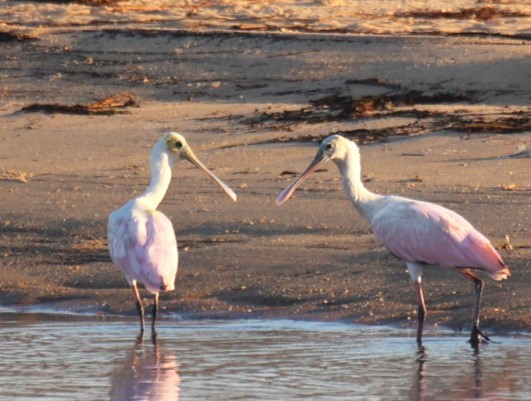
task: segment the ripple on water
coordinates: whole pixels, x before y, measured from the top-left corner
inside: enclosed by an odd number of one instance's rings
[[[185,400],[365,400],[430,399],[445,400],[468,399],[488,400],[495,399],[527,400],[531,391],[528,374],[531,363],[531,336],[515,336],[499,338],[497,343],[482,347],[478,355],[469,347],[464,336],[447,333],[425,338],[425,348],[418,350],[412,332],[383,327],[368,327],[344,324],[285,321],[161,321],[158,338],[154,344],[149,338],[136,342],[137,322],[133,319],[23,314],[3,314],[0,328],[2,355],[0,359],[0,400]]]

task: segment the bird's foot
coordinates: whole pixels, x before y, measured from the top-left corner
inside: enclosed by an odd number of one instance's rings
[[[158,336],[156,331],[154,329],[151,334],[151,338],[152,344],[156,346],[157,344],[157,340]]]
[[[480,331],[478,327],[475,324],[472,329],[471,335],[469,341],[472,347],[476,348],[482,343],[490,343],[492,342],[489,337]]]

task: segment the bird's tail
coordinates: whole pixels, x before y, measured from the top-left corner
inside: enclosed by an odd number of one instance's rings
[[[175,284],[173,283],[169,283],[163,282],[161,285],[160,290],[163,291],[173,291],[175,288]]]
[[[511,274],[508,267],[504,262],[499,254],[488,240],[476,231],[475,235],[469,237],[472,246],[470,248],[473,256],[476,260],[476,267],[484,271],[493,279],[497,281],[507,279]]]
[[[500,260],[500,268],[494,271],[487,271],[488,275],[493,279],[497,281],[501,280],[506,279],[511,275],[510,271],[508,267],[504,262]]]

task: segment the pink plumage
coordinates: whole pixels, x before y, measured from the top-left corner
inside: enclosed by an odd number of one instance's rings
[[[460,215],[446,208],[432,203],[413,200],[395,196],[389,196],[385,205],[381,207],[372,218],[371,223],[375,235],[386,248],[393,254],[404,261],[409,262],[432,265],[437,265],[448,268],[472,268],[485,271],[492,279],[499,280],[507,278],[509,271],[499,255],[492,246],[489,240]]]
[[[155,294],[160,291],[174,291],[178,262],[177,244],[171,221],[163,214],[156,210],[151,210],[136,204],[136,201],[131,201],[122,208],[112,213],[109,218],[109,247],[112,260],[123,273],[130,285],[134,280],[143,284],[150,293]]]
[[[276,202],[279,207],[290,198],[298,186],[323,164],[331,160],[335,162],[341,174],[345,191],[360,214],[370,223],[377,238],[395,256],[406,262],[419,302],[417,341],[421,345],[422,330],[426,312],[421,281],[424,266],[430,265],[456,269],[474,283],[475,295],[474,318],[470,340],[471,344],[476,348],[481,341],[489,342],[489,338],[479,330],[479,311],[483,282],[472,270],[484,271],[495,280],[506,279],[511,273],[489,241],[466,220],[457,213],[438,205],[397,196],[376,194],[365,188],[361,180],[361,166],[359,150],[356,144],[338,135],[332,135],[323,140],[314,159],[302,174],[278,195]]]
[[[108,242],[112,260],[125,276],[133,291],[140,320],[141,334],[144,330],[144,311],[137,284],[143,284],[148,291],[154,295],[152,322],[152,331],[155,335],[155,321],[157,316],[159,292],[174,290],[178,263],[177,245],[174,231],[171,221],[156,209],[164,197],[171,181],[171,170],[176,159],[186,159],[202,170],[230,197],[236,202],[236,194],[200,162],[190,148],[182,135],[171,132],[165,134],[153,147],[151,157],[151,181],[145,192],[139,197],[129,201],[121,208],[111,213],[108,220]]]

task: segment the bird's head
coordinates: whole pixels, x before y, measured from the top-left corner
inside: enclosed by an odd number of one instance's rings
[[[165,143],[167,152],[171,155],[178,158],[187,160],[193,164],[208,175],[229,197],[235,201],[237,200],[237,196],[231,188],[222,181],[203,164],[196,156],[188,144],[183,135],[173,132],[164,133],[164,143]]]
[[[331,135],[322,140],[319,146],[318,154],[316,156],[324,161],[333,160],[341,160],[345,159],[348,148],[352,146],[352,142],[345,138],[339,135]]]
[[[190,149],[186,140],[182,135],[174,132],[170,132],[165,134],[165,140],[167,151],[176,156],[183,157],[188,152],[190,152]]]
[[[356,150],[358,148],[354,143],[339,135],[331,135],[322,140],[317,153],[314,159],[301,175],[279,194],[276,200],[276,204],[279,206],[286,202],[292,195],[297,188],[299,186],[316,170],[327,162],[331,160],[337,163],[343,160],[347,157],[347,153],[353,146]]]

